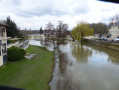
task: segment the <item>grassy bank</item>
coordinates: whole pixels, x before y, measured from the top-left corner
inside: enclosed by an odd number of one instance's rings
[[[102,47],[116,51],[119,51],[119,45],[112,44],[104,43],[87,43],[89,44],[98,46]]]
[[[31,44],[28,49],[25,51],[29,53],[38,54],[35,57],[30,60],[25,59],[20,61],[14,62],[9,62],[5,65],[1,67],[0,68],[0,85],[5,85],[14,87],[23,88],[29,90],[48,90],[49,88],[48,81],[51,79],[52,75],[53,66],[54,62],[53,58],[54,56],[53,57],[53,52],[51,52],[42,47],[35,46],[31,46]]]
[[[89,44],[98,46],[102,47],[116,51],[119,51],[119,45],[116,43],[109,42],[101,41],[97,41],[97,42],[94,40],[84,40],[86,41],[82,42],[82,44]]]

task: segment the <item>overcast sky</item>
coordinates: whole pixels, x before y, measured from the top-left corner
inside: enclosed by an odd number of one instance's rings
[[[114,15],[117,14],[119,14],[119,4],[108,3],[95,0],[0,0],[0,20],[6,19],[7,16],[10,16],[12,20],[14,20],[21,29],[27,28],[27,29],[31,28],[32,29],[38,29],[42,26],[44,29],[48,22],[52,22],[55,26],[57,25],[59,20],[63,20],[63,22],[68,24],[69,28],[70,29],[71,29],[80,21],[85,21],[90,23],[94,23],[101,22],[108,23],[109,19]]]

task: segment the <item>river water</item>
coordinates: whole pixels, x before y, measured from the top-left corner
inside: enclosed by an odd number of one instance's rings
[[[86,45],[80,45],[68,43],[65,45],[61,45],[59,49],[59,51],[56,51],[56,55],[55,60],[56,58],[52,81],[48,84],[50,84],[51,90],[119,90],[119,52],[117,52],[104,48],[96,46]],[[59,52],[59,56],[57,53]]]

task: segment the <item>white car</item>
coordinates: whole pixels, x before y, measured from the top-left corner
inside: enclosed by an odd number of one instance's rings
[[[115,38],[112,40],[116,41],[119,41],[119,38]]]
[[[101,37],[97,39],[102,40],[108,41],[107,40],[109,39],[105,37]]]

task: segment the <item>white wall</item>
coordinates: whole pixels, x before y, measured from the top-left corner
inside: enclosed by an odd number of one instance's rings
[[[3,64],[3,56],[1,54],[0,59],[0,66],[4,65]]]

